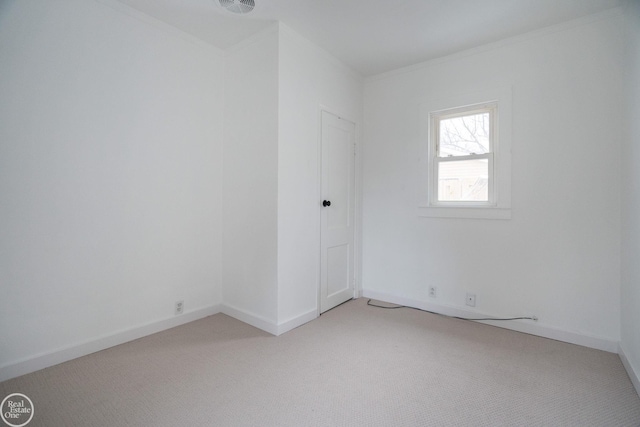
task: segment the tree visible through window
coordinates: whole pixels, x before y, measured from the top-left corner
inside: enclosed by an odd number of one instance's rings
[[[434,176],[431,201],[435,205],[490,205],[494,203],[493,163],[496,146],[496,132],[495,127],[497,104],[484,104],[470,107],[431,113],[431,146]]]

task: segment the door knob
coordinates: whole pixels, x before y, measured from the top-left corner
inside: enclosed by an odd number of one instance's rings
[[[331,202],[327,200],[324,200],[323,202],[323,206],[326,207],[331,206]]]

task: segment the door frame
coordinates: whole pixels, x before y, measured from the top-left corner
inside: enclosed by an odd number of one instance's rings
[[[320,104],[318,111],[317,164],[317,193],[316,202],[318,207],[317,214],[318,249],[317,274],[317,317],[321,315],[321,284],[322,228],[320,201],[322,200],[322,113],[328,113],[348,121],[354,124],[355,130],[354,185],[354,246],[353,250],[354,262],[354,293],[353,298],[360,298],[362,295],[362,261],[361,257],[362,243],[361,234],[362,202],[362,160],[361,137],[361,125],[351,116],[340,112],[324,105]]]

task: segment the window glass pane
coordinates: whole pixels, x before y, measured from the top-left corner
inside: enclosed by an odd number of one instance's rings
[[[438,171],[438,201],[488,201],[488,159],[480,159],[439,162]]]
[[[490,114],[487,112],[439,120],[439,140],[438,157],[462,156],[473,154],[484,154],[490,152]]]

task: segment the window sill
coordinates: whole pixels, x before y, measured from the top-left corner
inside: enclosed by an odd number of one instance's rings
[[[418,216],[422,217],[439,218],[455,218],[505,220],[511,219],[511,209],[509,208],[481,207],[418,207]]]

